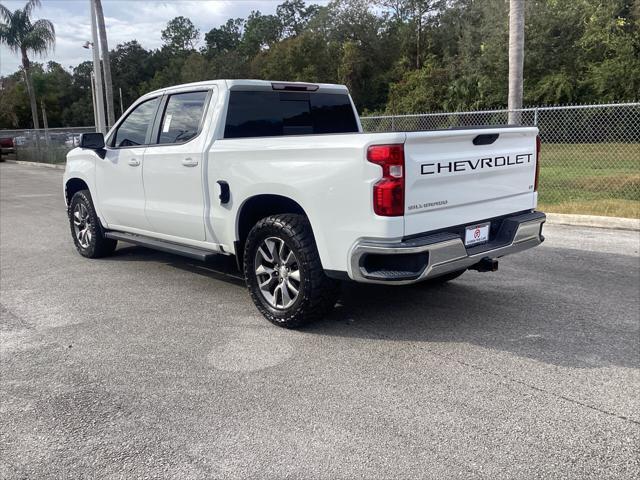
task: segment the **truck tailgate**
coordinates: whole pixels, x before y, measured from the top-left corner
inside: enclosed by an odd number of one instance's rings
[[[473,129],[407,133],[405,145],[405,236],[413,235],[454,225],[459,225],[534,208],[538,199],[534,189],[536,162],[536,144],[537,128],[527,127],[498,127],[489,129]]]

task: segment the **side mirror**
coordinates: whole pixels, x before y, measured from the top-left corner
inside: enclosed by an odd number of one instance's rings
[[[79,144],[80,148],[96,150],[103,150],[105,147],[104,135],[101,133],[83,133],[80,138],[80,142]]]

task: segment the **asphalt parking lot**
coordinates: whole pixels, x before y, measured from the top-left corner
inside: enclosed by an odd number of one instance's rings
[[[92,261],[78,256],[71,241],[61,193],[62,171],[11,164],[0,164],[0,434],[0,478],[478,478],[638,478],[640,474],[640,239],[639,232],[548,226],[544,246],[503,260],[497,273],[469,272],[446,286],[381,287],[345,285],[340,305],[330,317],[301,331],[287,331],[268,324],[255,309],[243,285],[223,261],[210,265],[123,244],[112,258]]]

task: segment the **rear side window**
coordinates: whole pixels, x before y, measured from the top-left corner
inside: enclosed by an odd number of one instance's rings
[[[359,132],[354,112],[347,94],[312,93],[302,92],[235,91],[231,91],[225,128],[225,138],[235,138],[292,135],[343,133]]]
[[[145,145],[148,132],[150,132],[158,105],[160,101],[160,96],[140,104],[133,110],[119,126],[114,136],[112,146],[117,147],[128,147],[132,146]]]
[[[206,91],[192,92],[176,94],[169,96],[160,126],[158,144],[177,143],[183,143],[188,141],[198,134],[208,94],[207,90]]]

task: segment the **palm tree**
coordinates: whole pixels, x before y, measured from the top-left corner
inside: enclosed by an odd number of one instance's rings
[[[41,19],[32,22],[30,17],[33,9],[40,6],[40,0],[28,0],[23,9],[18,9],[12,12],[0,3],[0,18],[5,22],[0,24],[0,43],[4,43],[13,51],[21,54],[23,70],[30,100],[34,128],[39,129],[37,103],[31,73],[31,64],[28,56],[29,52],[40,55],[44,54],[55,45],[55,30],[53,25],[49,20]]]
[[[524,9],[524,0],[510,0],[509,21],[509,67],[508,98],[509,124],[521,124],[521,111],[517,110],[522,108],[523,90],[524,39],[525,14]]]

